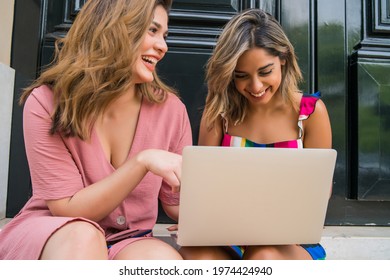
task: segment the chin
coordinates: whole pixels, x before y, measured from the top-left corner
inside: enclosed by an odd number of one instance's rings
[[[136,75],[136,76],[134,80],[136,84],[147,83],[152,82],[154,80],[154,76],[150,73],[149,75]]]
[[[149,83],[154,81],[154,78],[152,74],[151,77],[150,77],[143,79],[143,83]]]

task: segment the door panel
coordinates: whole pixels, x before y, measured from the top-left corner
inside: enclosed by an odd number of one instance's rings
[[[281,1],[280,16],[279,20],[286,34],[294,46],[300,68],[301,68],[304,80],[300,87],[303,92],[310,93],[316,91],[314,87],[314,64],[315,52],[314,37],[312,32],[314,27],[311,20],[311,1],[305,0],[297,0],[293,1]]]
[[[358,171],[357,199],[362,200],[371,200],[375,201],[379,200],[390,201],[390,75],[390,60],[371,60],[360,59],[358,65],[358,123],[358,148],[359,152]]]
[[[345,99],[347,88],[346,89],[347,58],[345,50],[345,29],[344,25],[345,5],[342,1],[332,0],[326,1],[317,1],[316,34],[315,40],[316,44],[315,83],[316,89],[322,93],[322,99],[327,106],[328,111],[332,127],[332,147],[337,150],[337,159],[336,168],[334,176],[333,197],[339,196],[344,198],[346,194],[346,131],[347,125],[345,121],[346,107]],[[334,207],[331,200],[329,207]],[[332,219],[328,215],[327,219]]]
[[[356,163],[352,165],[351,175],[356,177],[355,184],[351,185],[351,198],[363,201],[390,201],[390,122],[389,118],[390,112],[390,80],[389,76],[390,66],[390,2],[385,0],[376,0],[374,1],[365,1],[363,6],[365,14],[363,39],[358,45],[354,54],[353,73],[354,90],[356,90],[355,102],[356,126],[357,130],[354,134],[353,144],[355,145]]]
[[[328,109],[332,125],[333,145],[338,152],[332,196],[330,200],[326,221],[326,225],[390,225],[390,83],[388,74],[390,70],[390,9],[388,0],[214,0],[175,0],[170,16],[168,44],[169,52],[159,65],[158,72],[165,81],[178,90],[183,101],[187,107],[193,131],[193,142],[197,144],[200,117],[207,90],[204,80],[204,68],[222,28],[233,15],[244,9],[252,7],[262,8],[275,16],[281,23],[295,48],[305,80],[300,86],[303,91],[309,93],[319,90]],[[13,116],[7,210],[7,216],[12,217],[20,210],[31,194],[28,168],[25,156],[22,132],[22,110],[17,104],[17,98],[22,90],[53,57],[55,37],[65,35],[85,0],[38,0],[32,1],[16,0],[13,46],[12,66],[16,71],[15,98]],[[160,215],[159,222],[171,222],[165,215]]]
[[[31,81],[36,78],[36,73],[39,63],[40,29],[41,23],[40,16],[42,7],[40,1],[31,1],[15,0],[15,10],[13,31],[11,61],[11,66],[15,71],[14,100],[13,104],[9,168],[6,217],[12,217],[17,214],[31,195],[30,176],[25,152],[22,128],[22,114],[23,108],[18,105],[18,99],[23,88],[28,86]]]

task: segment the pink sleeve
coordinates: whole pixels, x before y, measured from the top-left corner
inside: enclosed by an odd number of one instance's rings
[[[53,105],[52,94],[50,90],[46,87],[41,87],[34,90],[28,98],[24,106],[23,119],[23,123],[24,137],[27,157],[32,181],[33,195],[39,198],[47,200],[50,199],[57,199],[71,196],[80,189],[83,188],[83,182],[79,171],[74,162],[61,136],[57,133],[52,136],[49,132],[51,125],[51,113]]]
[[[184,106],[183,107],[181,120],[181,124],[178,125],[178,132],[177,143],[176,147],[172,152],[179,154],[182,154],[183,147],[192,145],[192,132],[187,112]],[[163,181],[162,186],[160,190],[159,197],[162,202],[168,205],[179,205],[180,193],[172,193],[170,186]]]

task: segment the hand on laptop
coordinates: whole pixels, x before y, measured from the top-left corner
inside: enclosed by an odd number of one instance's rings
[[[177,231],[178,230],[178,226],[179,225],[175,224],[173,225],[172,225],[168,227],[167,228],[168,231]]]
[[[178,224],[174,224],[174,225],[169,226],[168,225],[167,230],[173,233],[171,233],[171,238],[173,238],[173,239],[177,244],[178,230]]]

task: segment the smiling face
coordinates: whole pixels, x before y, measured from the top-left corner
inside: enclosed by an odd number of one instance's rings
[[[246,97],[251,104],[267,104],[278,91],[282,80],[282,67],[285,63],[285,61],[276,56],[270,55],[264,48],[253,48],[244,52],[238,60],[234,73],[234,80],[235,86],[239,93]]]
[[[160,5],[155,8],[153,20],[146,34],[140,47],[140,55],[135,64],[134,69],[134,79],[135,83],[141,83],[150,82],[154,80],[153,73],[155,71],[156,65],[164,56],[168,49],[166,42],[166,39],[168,31],[168,15],[166,10]]]

